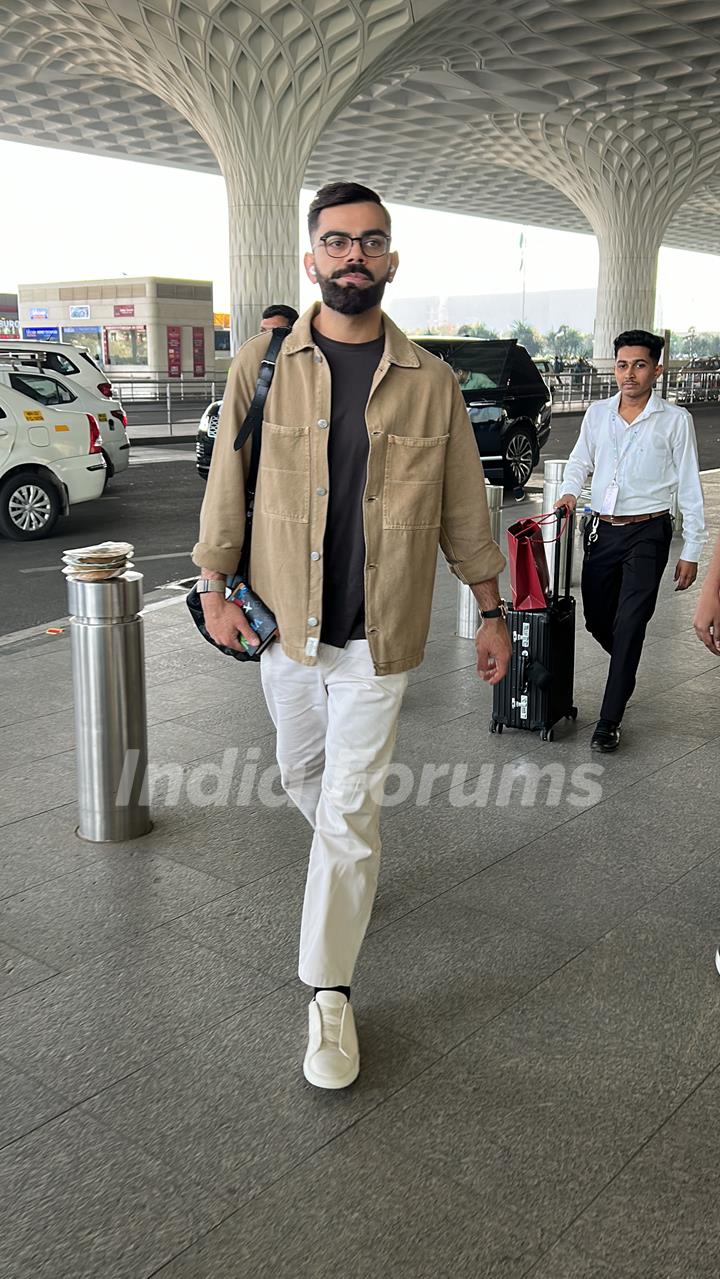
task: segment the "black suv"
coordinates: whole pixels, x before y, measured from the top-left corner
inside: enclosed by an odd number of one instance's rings
[[[423,336],[412,339],[421,347],[449,363],[454,371],[463,394],[488,480],[518,489],[527,483],[550,433],[552,400],[551,393],[527,351],[513,339],[490,340],[466,337],[451,338]]]
[[[449,338],[423,336],[412,340],[424,349],[449,363],[454,371],[463,394],[488,479],[513,488],[521,488],[527,483],[550,433],[552,396],[541,375],[526,350],[513,339],[489,340],[463,337]],[[207,477],[222,401],[215,401],[205,410],[199,426],[196,445],[197,470],[203,478]]]

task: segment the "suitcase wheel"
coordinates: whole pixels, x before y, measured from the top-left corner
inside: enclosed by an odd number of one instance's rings
[[[551,728],[543,728],[540,732],[540,740],[545,741],[552,742],[554,739],[554,730]]]
[[[490,722],[489,729],[490,733],[495,734],[502,734],[503,730],[503,724],[496,721],[493,718]]]

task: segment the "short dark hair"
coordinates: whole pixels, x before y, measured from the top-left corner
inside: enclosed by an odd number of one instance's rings
[[[333,182],[325,185],[317,192],[309,208],[308,215],[308,228],[311,238],[317,225],[321,212],[327,208],[356,203],[376,203],[382,211],[387,221],[388,230],[391,230],[391,218],[377,193],[369,187],[352,182]]]
[[[617,359],[618,351],[623,347],[644,347],[648,349],[651,358],[655,365],[659,364],[665,344],[664,339],[648,331],[638,329],[626,331],[617,336],[614,341],[614,353]]]
[[[268,319],[280,316],[288,320],[288,325],[292,327],[299,317],[299,313],[291,306],[284,304],[275,304],[267,306],[262,313],[262,319]]]

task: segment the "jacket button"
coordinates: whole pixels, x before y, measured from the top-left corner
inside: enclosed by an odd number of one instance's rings
[[[312,628],[318,626],[318,620],[315,616],[310,616],[307,621],[308,626]]]
[[[327,428],[328,424],[328,420],[320,418],[317,422],[317,426],[322,429]]]
[[[327,490],[323,487],[318,487],[316,490],[316,494],[321,497],[325,496],[327,494]]]
[[[319,364],[322,363],[322,356],[320,353],[316,353],[314,357],[315,362]]]
[[[321,557],[320,552],[316,551],[310,552],[310,559],[313,561],[319,561]]]

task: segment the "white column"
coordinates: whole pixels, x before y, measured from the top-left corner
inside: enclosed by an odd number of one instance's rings
[[[626,233],[614,226],[598,234],[599,264],[593,355],[598,358],[611,358],[613,354],[613,339],[624,330],[638,328],[652,331],[654,320],[659,247],[640,230],[631,241]]]
[[[299,183],[290,193],[278,191],[278,197],[275,201],[251,202],[248,191],[233,189],[233,183],[228,182],[229,245],[230,259],[231,323],[233,350],[259,330],[262,311],[267,305],[285,303],[297,308],[299,287],[299,254],[298,223]]]

